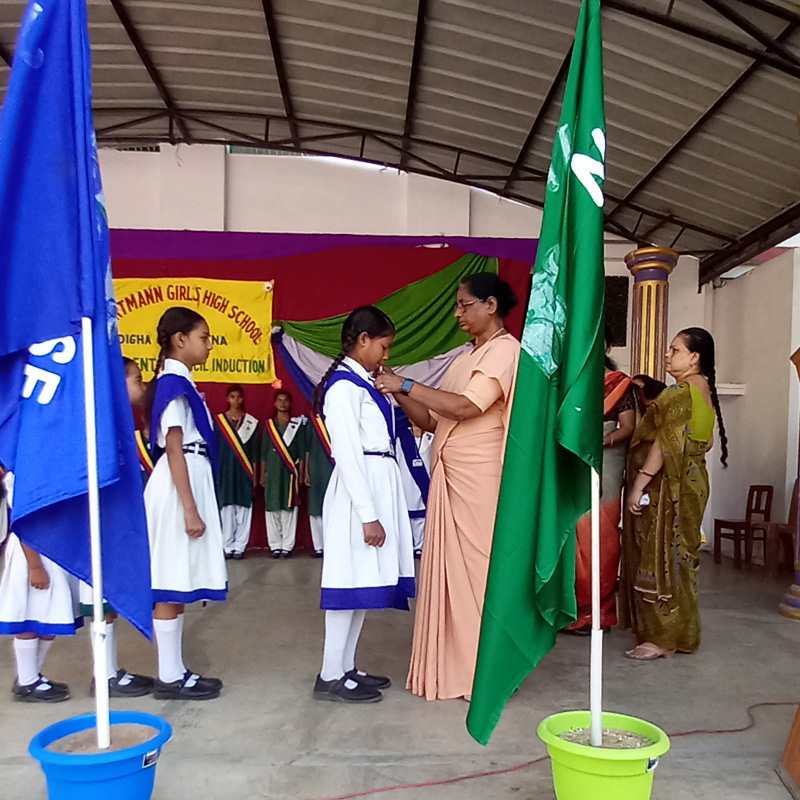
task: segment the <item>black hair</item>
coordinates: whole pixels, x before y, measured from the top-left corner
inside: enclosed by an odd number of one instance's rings
[[[714,409],[716,413],[721,445],[721,462],[727,468],[728,450],[728,443],[720,406],[716,385],[715,362],[715,347],[714,340],[711,334],[703,328],[691,327],[680,331],[679,336],[683,337],[688,350],[699,355],[699,365],[700,371],[706,378],[708,382]]]
[[[611,346],[612,338],[612,331],[610,325],[605,324],[604,332],[605,350],[608,350]],[[611,371],[617,371],[618,369],[617,364],[612,360],[608,354],[604,352],[604,362],[605,368]]]
[[[473,296],[484,302],[493,296],[497,303],[497,314],[501,319],[505,318],[518,303],[516,295],[510,285],[495,273],[484,272],[471,275],[465,278],[461,283]]]
[[[321,414],[325,390],[332,375],[354,348],[360,335],[364,333],[368,338],[373,339],[394,335],[395,327],[391,319],[382,311],[374,306],[363,306],[356,309],[348,316],[343,325],[341,335],[341,351],[335,358],[315,389],[313,397],[313,409],[315,414]]]
[[[641,381],[642,385],[642,390],[645,400],[651,401],[657,398],[666,388],[666,383],[644,374],[638,374],[632,378],[633,382]]]
[[[147,420],[151,420],[151,414],[158,377],[164,366],[165,361],[170,355],[172,337],[179,332],[187,336],[200,324],[206,321],[197,311],[184,307],[177,306],[168,309],[163,313],[157,325],[156,333],[157,343],[160,347],[154,372],[154,379],[149,383],[145,394],[144,405],[144,415]]]
[[[138,362],[131,358],[126,356],[122,356],[123,365],[126,377],[128,376],[129,372],[132,368],[139,370],[140,368]]]

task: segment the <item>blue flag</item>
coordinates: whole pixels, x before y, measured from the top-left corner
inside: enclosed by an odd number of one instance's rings
[[[149,638],[152,630],[152,599],[149,551],[139,465],[116,324],[108,234],[91,110],[90,55],[85,0],[31,0],[26,8],[15,51],[12,72],[0,119],[0,398],[0,461],[14,473],[12,528],[21,540],[80,578],[91,583],[81,318],[92,320],[104,584],[107,601]]]

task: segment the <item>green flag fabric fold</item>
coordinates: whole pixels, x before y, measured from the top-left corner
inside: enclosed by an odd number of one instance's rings
[[[510,696],[553,646],[557,632],[575,619],[575,524],[590,507],[591,469],[602,469],[603,326],[604,278],[603,233],[603,192],[605,148],[600,0],[583,0],[547,184],[542,229],[524,332],[504,465],[484,607],[477,664],[467,726],[472,737],[486,745]]]
[[[442,270],[402,288],[375,303],[395,322],[397,337],[391,352],[390,365],[405,365],[417,363],[435,357],[466,343],[469,338],[460,328],[454,316],[453,309],[458,286],[470,275],[482,272],[498,273],[498,259],[472,254],[467,254]],[[277,322],[287,334],[302,344],[333,359],[340,351],[342,326],[347,314],[325,319],[299,322],[289,321]]]

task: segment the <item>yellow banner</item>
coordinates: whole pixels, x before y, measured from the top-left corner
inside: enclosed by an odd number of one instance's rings
[[[209,325],[214,347],[205,365],[194,369],[197,382],[257,384],[273,383],[276,379],[271,341],[273,290],[273,282],[221,280],[199,278],[171,279],[145,279],[132,278],[114,280],[120,338],[123,354],[139,362],[145,381],[152,379],[159,350],[156,339],[157,322],[164,311],[173,306],[189,307],[201,314]]]

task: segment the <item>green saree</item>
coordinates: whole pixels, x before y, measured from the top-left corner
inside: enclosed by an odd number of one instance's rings
[[[625,510],[622,543],[620,606],[620,627],[633,629],[638,643],[651,642],[663,649],[692,653],[700,646],[700,625],[697,583],[702,520],[709,494],[709,482],[705,460],[708,442],[692,438],[692,402],[705,402],[697,394],[694,398],[687,383],[664,392],[652,403],[637,429],[631,442],[628,469],[628,488],[632,485],[654,441],[658,441],[664,456],[664,466],[647,487],[650,503],[637,518]]]

